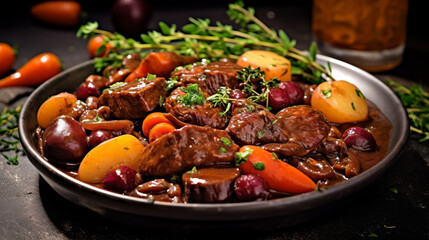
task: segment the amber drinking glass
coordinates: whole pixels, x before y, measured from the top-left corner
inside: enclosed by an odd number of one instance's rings
[[[406,0],[313,0],[312,31],[320,52],[326,55],[345,61],[370,72],[376,72],[390,70],[394,68],[401,63],[406,41],[406,28],[409,2]]]

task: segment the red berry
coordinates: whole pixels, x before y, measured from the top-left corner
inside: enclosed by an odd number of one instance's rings
[[[132,168],[128,166],[124,165],[120,165],[120,166],[114,168],[108,171],[102,181],[102,183],[105,189],[111,190],[120,193],[124,193],[133,190],[136,186],[136,178],[137,172]]]

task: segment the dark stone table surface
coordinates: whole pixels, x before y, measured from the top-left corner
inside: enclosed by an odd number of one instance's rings
[[[417,140],[422,136],[411,134],[403,154],[389,173],[369,187],[343,200],[336,210],[314,220],[294,226],[259,232],[246,231],[222,233],[194,234],[187,232],[169,232],[175,226],[165,226],[165,231],[130,227],[105,218],[85,208],[76,205],[66,200],[56,193],[43,179],[25,156],[20,154],[18,165],[9,165],[5,159],[0,159],[0,239],[185,239],[189,238],[202,239],[222,238],[253,239],[429,239],[429,142],[422,143]],[[86,48],[87,40],[75,38],[76,28],[60,28],[41,24],[30,17],[29,8],[34,2],[16,1],[0,7],[0,42],[6,42],[16,47],[19,51],[14,68],[16,69],[38,53],[47,51],[55,53],[61,58],[66,69],[89,59]],[[389,78],[407,85],[414,83],[421,83],[427,88],[429,84],[427,56],[429,56],[429,41],[427,29],[424,28],[427,17],[422,4],[411,0],[408,27],[407,44],[402,64],[393,70],[374,74],[378,78],[383,80]],[[290,37],[297,40],[297,49],[307,49],[312,41],[311,28],[311,1],[305,1],[262,1],[254,4],[258,16],[271,27],[285,30]],[[152,16],[148,24],[148,30],[157,29],[157,22],[163,21],[169,24],[176,23],[179,27],[186,23],[188,17],[206,17],[228,23],[225,13],[227,1],[161,1],[149,1],[152,7]],[[82,1],[88,21],[98,21],[103,29],[114,30],[109,10],[113,1]],[[34,87],[0,89],[0,109],[7,107],[12,108],[24,103]]]

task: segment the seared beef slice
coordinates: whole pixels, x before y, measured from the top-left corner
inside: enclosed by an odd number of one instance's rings
[[[159,103],[160,98],[165,98],[167,94],[165,78],[160,77],[152,80],[143,80],[127,83],[112,90],[109,90],[102,94],[99,99],[100,104],[109,106],[114,117],[120,119],[133,119],[145,117],[147,113],[153,110]]]
[[[203,127],[192,125],[187,125],[161,137],[147,146],[144,150],[140,158],[140,171],[142,175],[157,176],[168,176],[190,169],[194,166],[207,165],[218,163],[232,163],[234,160],[234,155],[238,150],[239,146],[232,142],[227,132],[223,130],[214,129],[209,127]]]
[[[208,93],[206,94],[212,95],[216,93],[220,87],[227,87],[231,89],[235,89],[238,88],[240,82],[236,79],[237,71],[241,71],[242,67],[234,63],[230,62],[213,62],[213,63],[197,65],[189,69],[183,69],[173,73],[172,76],[173,78],[177,76],[182,86],[186,86],[192,84],[197,83],[202,91]]]

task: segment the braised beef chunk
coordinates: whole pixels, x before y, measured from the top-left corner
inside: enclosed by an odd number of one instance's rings
[[[121,63],[122,66],[115,67],[113,68],[110,66],[106,67],[103,72],[103,76],[106,76],[108,79],[108,85],[121,81],[124,81],[127,76],[131,73],[137,68],[141,61],[141,58],[139,54],[135,53],[131,53],[131,54],[126,55],[123,59]]]
[[[234,160],[234,155],[238,150],[238,145],[234,144],[226,131],[215,129],[208,127],[202,127],[194,125],[187,125],[161,137],[150,144],[144,149],[140,158],[140,171],[142,175],[157,176],[170,176],[174,174],[179,173],[194,166],[208,165],[224,163],[232,163]]]
[[[132,119],[145,117],[149,111],[151,111],[158,106],[160,99],[165,99],[167,94],[165,78],[156,78],[152,80],[143,80],[126,83],[121,86],[105,92],[98,98],[101,105],[109,106],[114,117],[120,119]]]
[[[186,86],[192,84],[197,83],[202,90],[210,95],[217,93],[220,87],[227,87],[231,89],[235,89],[238,88],[240,82],[236,79],[237,71],[241,71],[242,67],[234,63],[230,62],[222,62],[220,61],[206,64],[197,65],[189,69],[184,68],[184,69],[174,72],[172,75],[173,78],[177,76],[182,86]]]
[[[288,142],[281,143],[279,140],[277,143],[271,143],[261,146],[266,150],[288,156],[304,156],[319,146],[328,135],[330,131],[330,125],[320,112],[313,109],[309,106],[305,105],[296,106],[285,108],[276,114],[280,127],[287,132],[290,138]]]
[[[346,144],[343,139],[339,138],[328,137],[318,146],[317,151],[325,154],[333,168],[343,173],[347,178],[352,177],[356,175],[360,172],[360,163],[356,157],[354,156],[353,152],[349,150]]]
[[[195,172],[187,172],[182,175],[182,180],[184,187],[184,197],[186,202],[218,203],[221,202],[229,202],[232,200],[234,189],[234,182],[236,178],[240,176],[240,172],[238,168],[205,168],[196,170]]]
[[[200,104],[195,104],[189,105],[182,103],[181,99],[187,94],[179,87],[174,90],[169,97],[165,100],[164,107],[167,113],[169,113],[179,120],[186,123],[193,124],[201,126],[208,126],[214,128],[220,129],[224,129],[227,125],[228,120],[226,116],[220,116],[220,114],[223,110],[219,107],[213,107],[211,102],[205,100]]]
[[[249,100],[236,100],[234,106],[233,117],[230,119],[228,127],[226,129],[231,136],[240,144],[262,145],[268,143],[283,143],[288,141],[289,139],[288,133],[281,127],[276,116],[262,106],[254,103]]]

